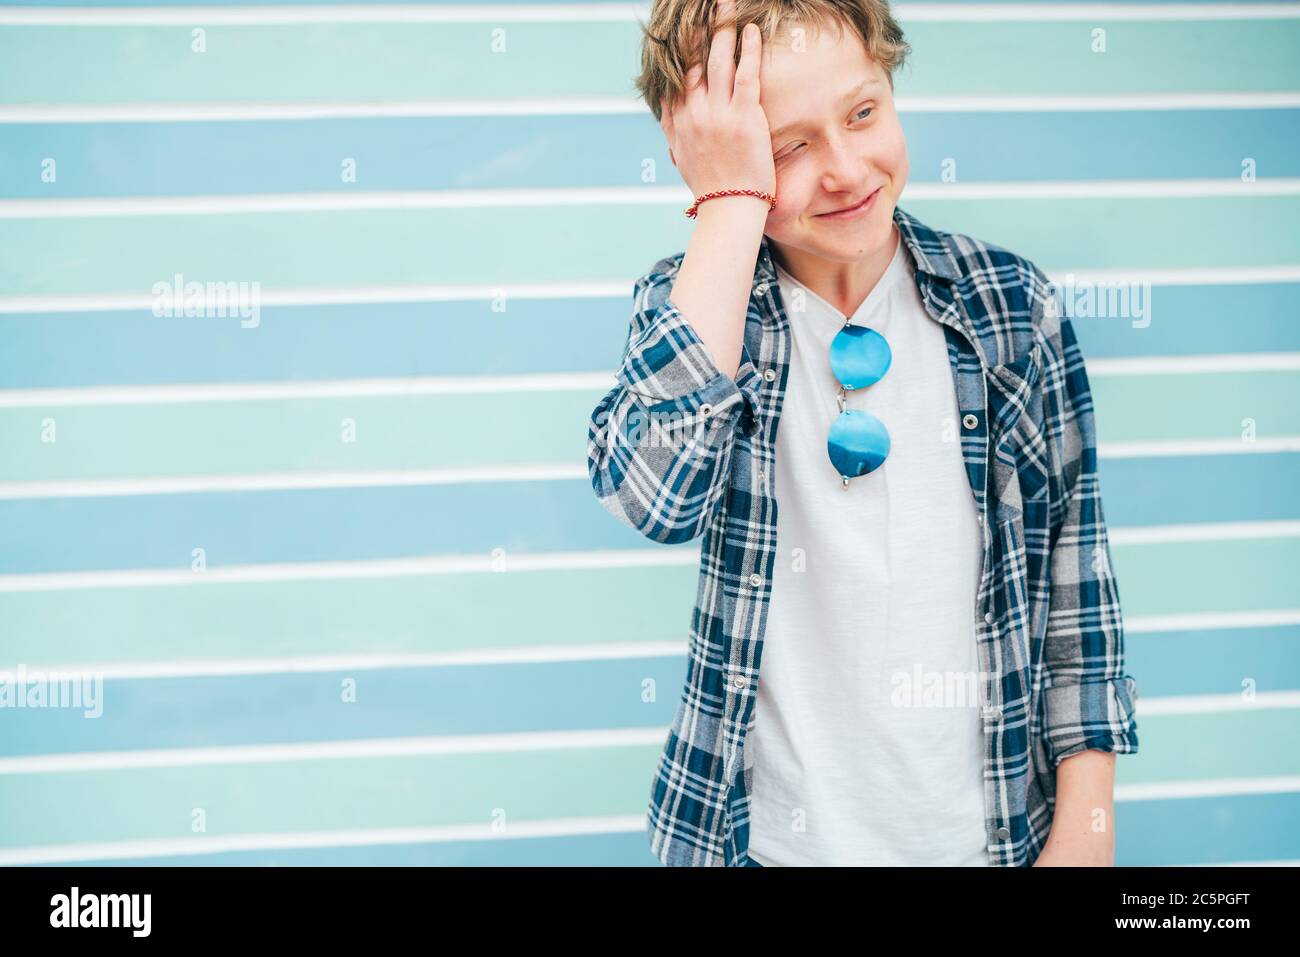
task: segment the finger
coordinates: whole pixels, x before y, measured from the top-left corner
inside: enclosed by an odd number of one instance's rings
[[[734,63],[736,44],[736,32],[733,25],[717,30],[714,35],[708,60],[708,73],[707,84],[708,94],[711,105],[718,109],[725,108],[732,98],[734,75]],[[715,24],[721,23],[730,13],[733,0],[719,0],[716,9]]]
[[[737,67],[734,85],[733,102],[744,105],[753,105],[759,101],[759,87],[762,38],[760,28],[754,23],[745,24],[742,34],[740,62]]]
[[[704,64],[696,63],[687,72],[684,79],[686,97],[688,98],[697,92],[704,90]]]

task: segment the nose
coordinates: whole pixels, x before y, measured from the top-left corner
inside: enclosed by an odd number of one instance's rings
[[[863,161],[854,152],[848,139],[842,131],[832,136],[827,140],[826,161],[822,176],[822,186],[827,192],[836,193],[845,192],[856,193],[864,181],[863,170]]]

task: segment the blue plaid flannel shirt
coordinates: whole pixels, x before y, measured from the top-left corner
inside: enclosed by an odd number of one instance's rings
[[[984,682],[984,770],[987,846],[994,866],[1029,866],[1043,849],[1054,816],[1056,768],[1064,758],[1088,749],[1136,754],[1136,681],[1123,671],[1123,627],[1098,481],[1094,414],[1084,361],[1073,330],[1040,269],[1026,259],[968,236],[931,229],[896,206],[894,220],[917,265],[914,277],[927,313],[944,327],[960,416],[961,447],[984,538],[984,562],[977,599],[978,651]],[[653,777],[647,819],[651,851],[666,865],[741,866],[746,863],[752,770],[744,744],[753,719],[776,548],[776,504],[770,479],[792,343],[768,243],[763,236],[748,306],[740,366],[734,378],[723,373],[669,295],[684,253],[661,260],[636,282],[629,337],[613,387],[597,404],[588,427],[588,469],[597,500],[618,519],[657,543],[686,543],[703,534],[696,604],[691,619],[686,682]]]

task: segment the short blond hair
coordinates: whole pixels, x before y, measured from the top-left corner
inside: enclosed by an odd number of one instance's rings
[[[718,27],[735,29],[752,21],[759,26],[764,47],[790,23],[806,24],[815,30],[822,24],[835,24],[858,35],[871,59],[883,66],[892,88],[894,72],[901,67],[910,50],[886,0],[735,0],[732,16],[723,19]],[[716,0],[653,0],[649,24],[642,24],[642,69],[634,84],[657,120],[661,119],[661,101],[675,102],[685,91],[685,76],[693,65],[706,62],[714,31]],[[738,37],[736,48],[737,63],[741,51]]]

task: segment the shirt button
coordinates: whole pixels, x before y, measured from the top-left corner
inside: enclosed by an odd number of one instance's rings
[[[764,378],[767,382],[771,382],[775,380],[777,376],[776,370],[772,368],[769,368],[764,371]]]
[[[765,478],[766,474],[764,470],[760,469],[757,472],[757,478],[761,481]]]
[[[994,620],[994,616],[992,612],[986,612],[984,616],[984,621],[989,624],[993,623]]]
[[[768,291],[768,285],[765,283],[760,283],[755,289],[756,294],[760,296],[765,296]]]
[[[973,414],[968,413],[964,416],[962,422],[966,429],[974,429],[978,424],[978,418]]]
[[[755,587],[759,587],[762,581],[761,577],[757,574],[752,574],[749,578],[749,582],[751,586]]]
[[[707,403],[700,406],[699,411],[702,415],[707,417],[711,414],[712,410],[712,406]]]
[[[981,527],[984,523],[984,516],[982,512],[977,513],[977,522]]]
[[[745,688],[748,682],[745,676],[741,675],[736,675],[733,680],[733,683],[736,688],[741,689]]]
[[[1002,710],[996,707],[992,707],[987,710],[987,715],[990,720],[999,721],[1002,716]]]
[[[1005,826],[1003,827],[999,827],[995,834],[996,837],[1000,840],[1008,840],[1010,837],[1010,830]]]

